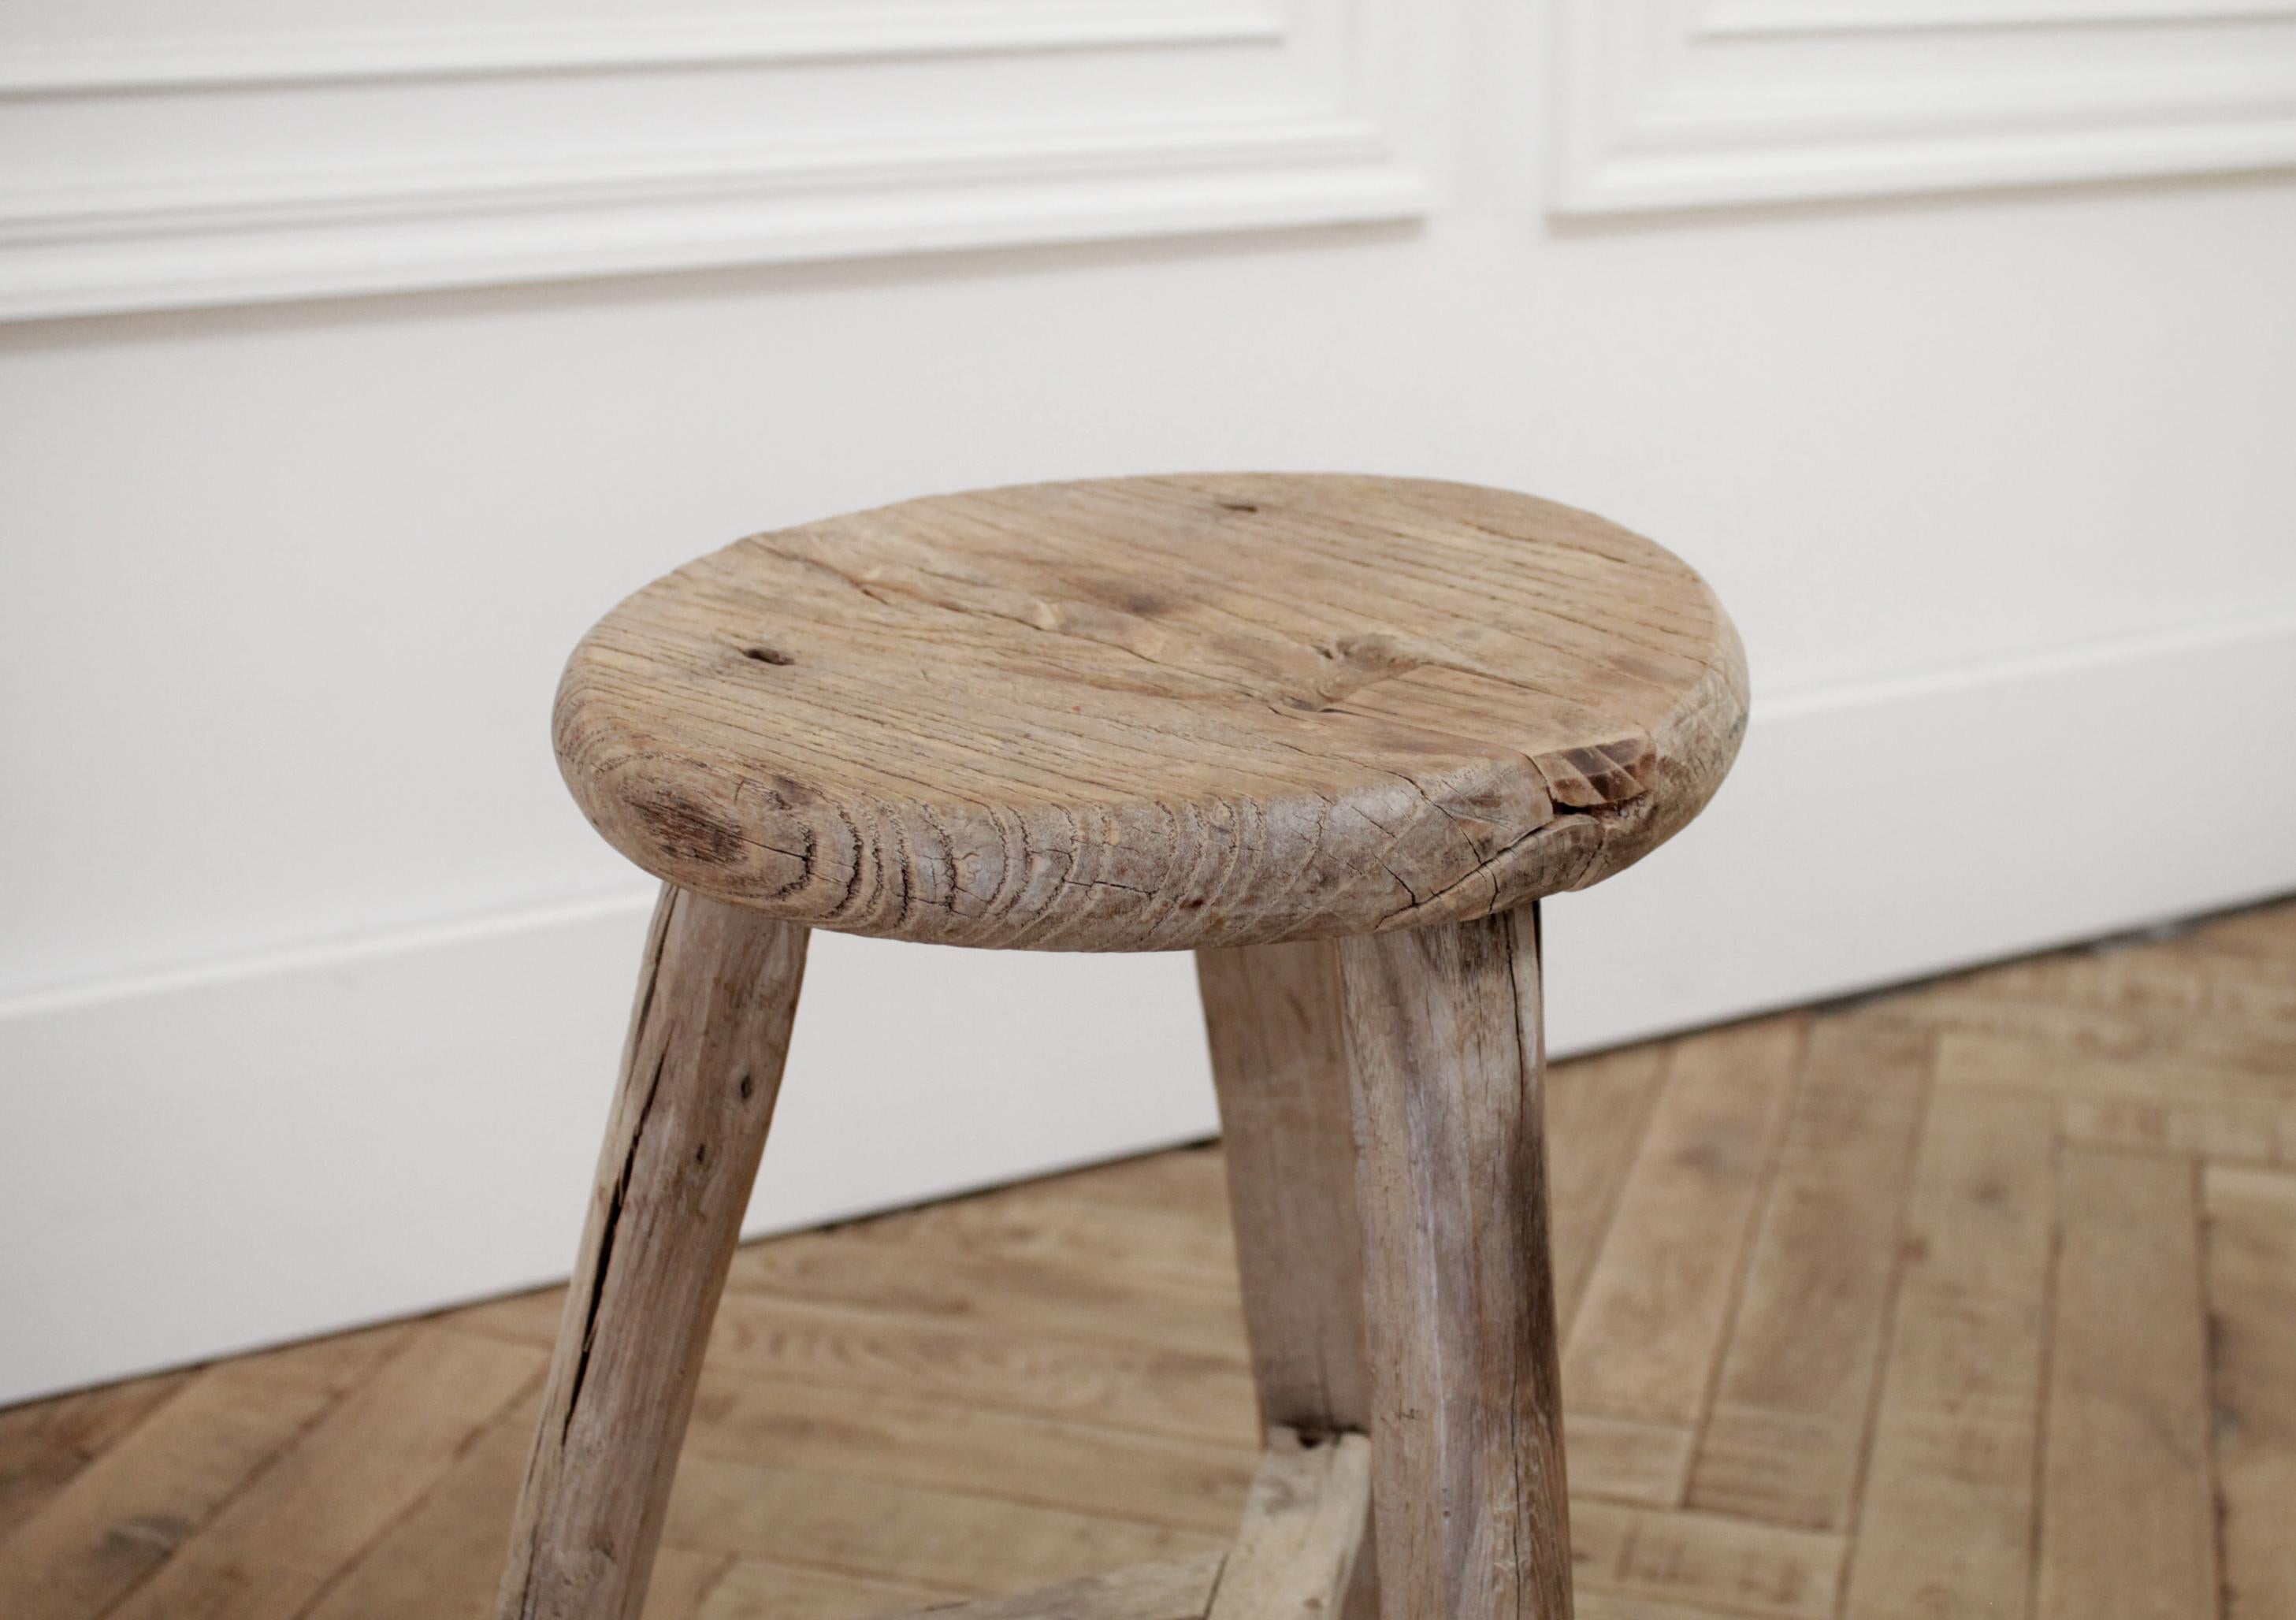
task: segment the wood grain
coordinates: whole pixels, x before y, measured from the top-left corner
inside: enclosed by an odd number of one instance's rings
[[[2046,1099],[1939,1087],[1931,1104],[1916,1176],[1885,1378],[1849,1591],[1849,1620],[1926,1620],[1961,1616],[2022,1620],[2031,1583],[2037,1505],[2035,1486],[2054,1207],[2053,1110]]]
[[[1268,1451],[1255,1477],[1238,1533],[1209,1609],[1209,1620],[1328,1620],[1348,1608],[1369,1530],[1371,1502],[1371,1442],[1360,1432],[1304,1441],[1297,1432],[1280,1428],[1270,1432]]]
[[[722,1553],[665,1546],[657,1552],[643,1613],[644,1620],[693,1620],[702,1603],[725,1582],[737,1561]]]
[[[767,1459],[798,1470],[835,1472],[865,1457],[873,1479],[981,1494],[1219,1534],[1227,1534],[1259,1460],[1258,1446],[1150,1434],[955,1401],[945,1392],[925,1395],[828,1377],[752,1376],[716,1366],[714,1355],[698,1390],[686,1454],[738,1462]]]
[[[1356,1116],[1374,1420],[1376,1551],[1383,1616],[1486,1620],[1499,1616],[1570,1620],[1571,1591],[1539,1091],[1542,1050],[1537,912],[1530,908],[1490,918],[1349,940],[1339,945]]]
[[[500,1577],[504,1510],[514,1501],[529,1451],[541,1399],[538,1387],[464,1447],[451,1467],[412,1508],[389,1526],[308,1612],[308,1620],[399,1620],[416,1616],[461,1619],[487,1612]]]
[[[78,1474],[185,1387],[193,1376],[184,1371],[129,1380],[78,1395],[44,1400],[0,1411],[0,1542],[19,1525],[38,1516]]]
[[[1221,1577],[1226,1554],[1211,1553],[1168,1563],[1143,1565],[1089,1576],[1028,1593],[912,1611],[910,1620],[1202,1620]]]
[[[1597,1281],[1579,1307],[1563,1356],[1563,1378],[1576,1404],[1588,1411],[1688,1429],[1702,1417],[1707,1374],[1718,1356],[1749,1238],[1798,1066],[1802,1031],[1797,1020],[1767,1020],[1694,1037],[1677,1046],[1662,1092],[1623,1190],[1596,1270]]]
[[[1339,936],[1480,916],[1616,872],[1685,825],[1719,784],[1742,734],[1747,687],[1736,634],[1702,581],[1663,550],[1593,517],[1526,496],[1447,483],[1266,473],[1052,484],[937,497],[754,536],[680,569],[616,608],[573,652],[555,708],[559,760],[578,801],[609,842],[666,881],[813,926],[944,943],[1070,949],[1168,949]]]
[[[1734,1613],[1793,1620],[1827,1620],[1835,1609],[1846,1537],[1696,1511],[1664,1513],[1608,1503],[1573,1502],[1576,1575],[1580,1584],[1600,1592],[1718,1607]]]
[[[914,1313],[897,1298],[877,1305],[839,1305],[729,1292],[721,1307],[714,1354],[723,1367],[764,1378],[793,1376],[956,1403],[985,1403],[1013,1411],[1086,1421],[1115,1428],[1251,1447],[1259,1434],[1250,1376],[1239,1325],[1230,1325],[1238,1340],[1217,1356],[1126,1342],[1120,1324],[1153,1322],[1171,1307],[1157,1297],[1119,1293],[1111,1301],[1113,1314],[1087,1333],[1054,1323],[1024,1330],[997,1321],[965,1322]]]
[[[1587,1285],[1669,1065],[1669,1049],[1655,1045],[1624,1049],[1561,1066],[1545,1078],[1544,1109],[1550,1137],[1569,1149],[1554,1154],[1549,1167],[1553,1260],[1559,1320],[1566,1334],[1574,1328],[1577,1310]]]
[[[1573,1409],[1575,1398],[1566,1395],[1565,1446],[1572,1494],[1660,1507],[1679,1506],[1686,1490],[1695,1430],[1687,1426],[1668,1423],[1648,1423]]]
[[[2157,1158],[2068,1150],[2062,1155],[2060,1194],[2067,1224],[2055,1280],[2054,1350],[2044,1444],[2046,1510],[2041,1519],[2039,1620],[2169,1620],[2210,1613],[2218,1600],[2195,1175],[2191,1166]]]
[[[1233,1232],[1263,1430],[1323,1436],[1368,1433],[1371,1411],[1364,1324],[1364,1279],[1353,1117],[1337,949],[1328,941],[1305,941],[1197,952],[1196,961],[1222,1122]],[[1376,1620],[1380,1604],[1375,1545],[1367,1534],[1360,1552],[1349,1551],[1349,1584],[1332,1597],[1333,1620]]]
[[[807,942],[803,929],[666,887],[655,914],[587,1225],[561,1328],[496,1607],[502,1620],[638,1620],[707,1338],[770,1123],[791,1029]]]
[[[1931,1051],[1927,1034],[1880,1021],[1843,1020],[1822,1026],[1812,1037],[1718,1378],[1713,1407],[1693,1466],[1689,1501],[1693,1507],[1824,1529],[1842,1529],[1850,1522],[1884,1345],[1894,1267]]]
[[[1225,1550],[1234,1530],[1197,1531],[1025,1501],[972,1490],[929,1488],[852,1473],[804,1471],[696,1453],[682,1468],[664,1536],[671,1545],[716,1550],[865,1580],[920,1579],[972,1598],[1076,1580],[1103,1571]]]
[[[1367,1430],[1370,1410],[1364,1360],[1363,1276],[1351,1106],[1336,950],[1324,941],[1199,952],[1196,960],[1226,1145],[1232,1224],[1263,1423],[1321,1434]]]
[[[1161,1303],[1140,1335],[1151,1346],[1196,1354],[1231,1354],[1235,1342],[1240,1305],[1233,1286],[1208,1287],[1201,1280],[1160,1275],[1113,1273],[1103,1266],[1042,1257],[977,1258],[942,1252],[932,1267],[922,1268],[882,1245],[830,1242],[823,1234],[800,1234],[788,1243],[743,1251],[728,1275],[728,1296],[765,1295],[819,1302],[880,1305],[894,1300],[917,1315],[1024,1332],[1048,1329],[1091,1331],[1128,1301],[1145,1299]]]
[[[691,1613],[656,1616],[650,1608],[646,1620],[855,1620],[903,1612],[930,1604],[947,1605],[963,1600],[911,1581],[896,1584],[738,1557],[726,1565]]]
[[[441,1331],[418,1335],[329,1411],[299,1443],[234,1495],[204,1530],[109,1613],[118,1620],[293,1620],[309,1612],[339,1572],[365,1550],[449,1471],[458,1457],[540,1379],[545,1360],[536,1350]]]
[[[0,1588],[10,1620],[81,1620],[110,1611],[123,1597],[173,1562],[183,1548],[201,1539],[221,1510],[308,1437],[315,1424],[411,1340],[407,1329],[393,1327],[316,1342],[204,1370],[80,1472],[36,1516],[0,1542]]]
[[[2296,1176],[2210,1166],[2204,1174],[2203,1194],[2208,1226],[2208,1269],[2216,1477],[2222,1518],[2224,1620],[2267,1620],[2296,1614],[2296,1534],[2291,1534],[2291,1514],[2296,1514]]]

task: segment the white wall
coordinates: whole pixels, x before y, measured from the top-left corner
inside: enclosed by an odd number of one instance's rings
[[[1758,716],[1737,776],[1708,817],[1644,868],[1549,912],[1557,1047],[1572,1049],[2296,888],[2296,184],[2285,173],[1745,206],[1726,172],[1698,200],[1712,207],[1636,212],[1581,150],[1591,94],[1532,7],[1365,4],[1392,31],[1377,151],[1333,160],[1311,185],[1259,149],[1095,215],[1078,194],[969,176],[913,202],[948,227],[924,241],[1131,238],[611,276],[673,258],[569,224],[532,264],[467,221],[394,259],[283,227],[308,285],[481,281],[526,272],[570,279],[296,302],[242,214],[171,258],[170,237],[129,209],[62,255],[41,174],[0,198],[0,290],[122,312],[0,325],[0,1400],[529,1282],[570,1259],[642,925],[647,889],[586,828],[555,779],[546,713],[565,650],[621,593],[688,555],[752,529],[917,493],[1014,479],[1201,467],[1335,468],[1430,474],[1525,487],[1597,509],[1692,560],[1730,603],[1752,653]],[[754,1221],[789,1224],[1203,1133],[1214,1125],[1185,961],[980,955],[826,938]],[[901,221],[711,238],[702,258],[801,259],[901,245]],[[24,98],[54,53],[0,61],[0,129],[8,117],[94,117],[102,95]],[[148,130],[94,150],[117,201],[154,160]],[[1921,184],[2019,177],[2014,153]]]

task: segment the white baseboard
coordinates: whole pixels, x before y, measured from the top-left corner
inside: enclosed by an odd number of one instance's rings
[[[1641,865],[1590,891],[1547,903],[1547,988],[1555,1049],[1578,1051],[1918,978],[2296,890],[2296,620],[2062,654],[1977,671],[1760,702],[1734,775],[1697,824]]]
[[[637,894],[583,908],[0,1004],[0,1403],[541,1282],[563,1273],[572,1252],[649,901]],[[1634,872],[1549,906],[1549,987],[1555,1051],[1582,1050],[2296,889],[2296,625],[2282,624],[1763,706],[1734,778],[1701,823]],[[815,945],[790,1074],[750,1220],[752,1231],[801,1225],[1209,1134],[1217,1125],[1186,958],[977,953],[822,936]]]

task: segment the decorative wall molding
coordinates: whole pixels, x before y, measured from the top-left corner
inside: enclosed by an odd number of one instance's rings
[[[667,13],[607,20],[265,33],[238,37],[105,38],[67,46],[23,46],[0,52],[0,96],[340,83],[757,63],[780,63],[1237,42],[1281,43],[1286,28],[1281,11],[1267,0],[1130,0],[1080,4],[1071,0],[988,0],[987,4],[839,5],[738,12]]]
[[[1704,33],[1714,38],[1809,32],[1948,30],[2071,23],[2234,20],[2296,16],[2296,0],[1868,0],[1864,4],[1848,4],[1843,0],[1708,0],[1702,24]]]
[[[2296,164],[2296,0],[1557,0],[1554,209],[1580,214],[2269,168]]]
[[[1429,189],[1412,127],[1413,53],[1386,16],[1393,0],[1021,0],[795,6],[752,0],[739,11],[599,22],[388,27],[388,10],[358,32],[23,43],[0,45],[0,320],[1106,237],[1409,217],[1426,209]]]

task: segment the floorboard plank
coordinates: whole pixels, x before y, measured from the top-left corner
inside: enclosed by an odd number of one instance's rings
[[[267,1467],[111,1613],[116,1620],[294,1620],[450,1470],[460,1453],[541,1377],[545,1360],[532,1349],[430,1330],[418,1334]]]
[[[1875,1002],[1872,1011],[1972,1039],[2012,1041],[2052,1051],[2064,1060],[2172,1064],[2264,1077],[2296,1072],[2296,1031],[2273,1023],[2241,1027],[2223,1020],[2182,1016],[2155,1009],[2073,1003],[2053,997],[2007,994],[1981,980],[1956,978]]]
[[[856,1620],[963,1600],[961,1594],[941,1588],[929,1589],[797,1568],[760,1560],[735,1559],[702,1597],[692,1620]],[[678,1616],[657,1617],[650,1612],[644,1620],[681,1620]]]
[[[1662,1508],[1679,1506],[1687,1486],[1694,1430],[1687,1425],[1653,1424],[1566,1409],[1565,1444],[1569,1486],[1574,1495]]]
[[[667,1547],[659,1549],[642,1620],[696,1620],[703,1603],[730,1574],[735,1560],[722,1553]]]
[[[482,1620],[490,1611],[503,1565],[516,1495],[531,1449],[540,1403],[538,1389],[483,1430],[427,1493],[348,1568],[308,1613],[308,1620],[397,1620],[417,1616],[444,1620]]]
[[[1625,1182],[1588,1288],[1565,1344],[1561,1373],[1571,1404],[1591,1413],[1686,1428],[1699,1422],[1728,1321],[1745,1248],[1796,1073],[1804,1029],[1800,1019],[1785,1018],[1726,1028],[1677,1042],[1660,1093]]]
[[[1232,1530],[1259,1460],[1259,1447],[1141,1433],[827,1381],[761,1378],[713,1369],[706,1371],[697,1397],[686,1453],[942,1489],[1218,1534]]]
[[[195,1373],[181,1371],[135,1379],[0,1411],[0,1541],[45,1507],[81,1471],[188,1384]]]
[[[833,1231],[801,1233],[737,1251],[727,1281],[728,1296],[800,1299],[819,1303],[860,1305],[922,1320],[1018,1331],[1046,1331],[1086,1338],[1112,1338],[1204,1356],[1231,1354],[1242,1337],[1241,1303],[1233,1288],[1217,1290],[1171,1278],[1118,1275],[1104,1267],[1036,1257],[979,1258],[928,1248],[907,1251],[883,1241],[857,1242]]]
[[[1849,1578],[1848,1620],[1929,1620],[1981,1616],[2021,1620],[2028,1611],[2054,1203],[2054,1113],[2047,1100],[1940,1087],[1932,1096],[1919,1162],[1891,1341]]]
[[[678,1474],[664,1535],[670,1545],[722,1550],[845,1576],[951,1589],[973,1597],[1022,1591],[1129,1565],[1162,1562],[1225,1548],[1230,1534],[1181,1530],[954,1492],[827,1476],[689,1454]]]
[[[2283,1620],[2296,1614],[2296,1176],[2210,1166],[2202,1183],[2208,1225],[2208,1283],[2214,1409],[2215,1468],[2222,1517],[2224,1620]]]
[[[1549,1222],[1559,1332],[1570,1334],[1617,1200],[1661,1084],[1669,1056],[1664,1046],[1642,1046],[1555,1065],[1546,1078],[1545,1106],[1548,1153]]]
[[[2209,1402],[2194,1167],[2174,1160],[2065,1149],[2059,1187],[2064,1233],[2056,1269],[2039,1555],[2038,1620],[2186,1620],[2215,1613],[2218,1603]]]
[[[1126,1317],[1111,1319],[1109,1331],[1092,1338],[915,1318],[898,1309],[829,1305],[757,1297],[728,1297],[722,1305],[709,1354],[726,1369],[767,1379],[786,1374],[1025,1412],[1234,1445],[1257,1445],[1258,1417],[1240,1322],[1225,1354],[1209,1355],[1124,1342]]]
[[[353,1388],[409,1342],[409,1330],[394,1326],[218,1364],[195,1375],[179,1392],[75,1477],[47,1506],[0,1543],[0,1586],[9,1620],[86,1620],[105,1613],[154,1572],[172,1568],[174,1556]]]
[[[1841,1534],[1796,1529],[1736,1518],[1695,1512],[1660,1512],[1574,1499],[1571,1509],[1574,1571],[1578,1586],[1600,1592],[1712,1608],[1783,1620],[1831,1620],[1835,1608],[1846,1542]]]
[[[1689,1501],[1696,1508],[1813,1528],[1844,1529],[1849,1520],[1879,1367],[1930,1047],[1925,1033],[1846,1016],[1821,1024],[1813,1033],[1709,1418],[1693,1464]]]

